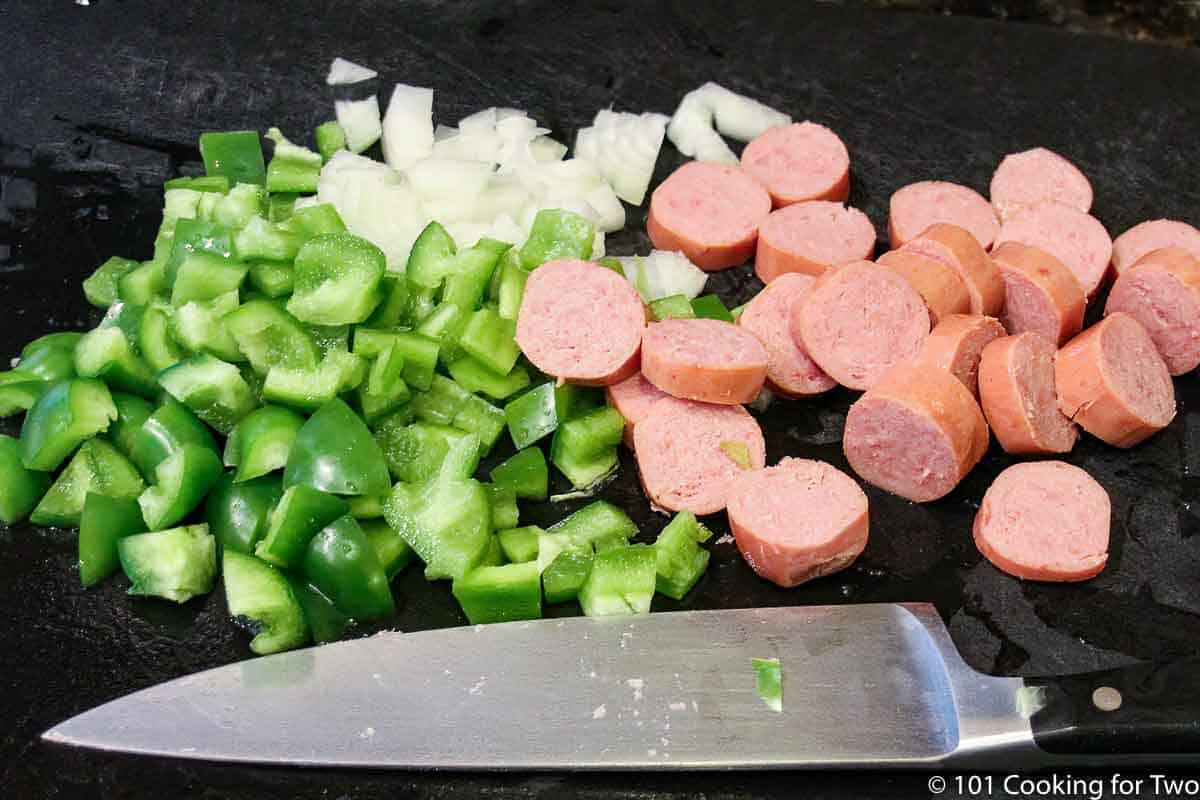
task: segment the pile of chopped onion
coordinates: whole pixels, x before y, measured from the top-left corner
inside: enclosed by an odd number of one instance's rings
[[[769,128],[788,124],[792,121],[789,116],[755,100],[733,92],[713,82],[709,82],[684,96],[666,130],[667,137],[683,155],[703,161],[737,163],[737,157],[722,138],[721,134],[740,141],[749,141]]]

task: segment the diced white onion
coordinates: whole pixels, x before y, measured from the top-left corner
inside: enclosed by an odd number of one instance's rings
[[[646,303],[663,298],[681,294],[691,299],[702,294],[707,278],[707,273],[697,267],[680,252],[674,251],[653,250],[648,256],[623,257],[619,259],[625,276],[638,291]]]
[[[771,127],[788,124],[792,121],[789,116],[755,100],[735,93],[712,81],[685,95],[667,127],[667,136],[682,154],[704,161],[736,163],[737,157],[721,137],[720,133],[742,141],[749,141]]]
[[[736,93],[714,82],[708,82],[700,90],[706,94],[708,105],[712,109],[717,130],[724,135],[740,141],[747,142],[757,137],[770,128],[791,124],[790,116],[753,99]]]
[[[376,77],[378,73],[374,70],[338,56],[332,62],[326,80],[327,85],[345,85],[358,83]]]
[[[404,170],[432,153],[434,138],[432,115],[433,89],[397,84],[393,90],[383,122],[383,149],[385,160],[393,169]]]
[[[575,156],[592,161],[605,179],[611,184],[617,196],[633,205],[640,205],[645,197],[662,143],[669,118],[664,115],[652,113],[635,114],[601,109],[595,117],[593,125],[578,132],[575,147]]]
[[[361,153],[380,139],[382,128],[378,99],[375,94],[366,99],[357,101],[341,100],[335,102],[335,110],[337,121],[345,133],[348,149],[354,153]]]

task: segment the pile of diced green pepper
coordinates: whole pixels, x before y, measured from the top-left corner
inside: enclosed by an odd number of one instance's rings
[[[525,362],[515,340],[515,321],[528,273],[550,257],[590,257],[594,229],[585,219],[566,211],[542,211],[522,248],[488,239],[461,250],[436,221],[416,239],[404,272],[388,272],[380,248],[348,231],[333,205],[296,201],[316,191],[321,165],[345,144],[335,122],[317,129],[319,153],[292,143],[273,128],[274,156],[266,164],[258,134],[248,131],[209,133],[199,139],[206,175],[167,181],[162,224],[147,262],[111,257],[82,284],[88,301],[108,312],[91,332],[48,334],[26,345],[15,368],[0,374],[0,416],[25,415],[19,437],[0,436],[0,519],[78,529],[80,577],[87,587],[123,570],[133,593],[183,602],[211,591],[221,573],[230,614],[253,631],[252,651],[262,654],[338,638],[355,622],[383,619],[395,612],[390,580],[417,558],[429,580],[448,579],[470,623],[540,618],[543,603],[578,601],[587,615],[646,614],[655,591],[681,599],[705,572],[707,530],[690,514],[677,515],[652,545],[630,543],[639,531],[623,511],[604,501],[588,504],[547,530],[520,524],[520,501],[548,499],[551,463],[576,490],[595,486],[616,471],[624,421],[596,390],[556,384]],[[479,479],[479,465],[507,431],[516,452]],[[698,300],[686,310],[702,315],[717,308]]]

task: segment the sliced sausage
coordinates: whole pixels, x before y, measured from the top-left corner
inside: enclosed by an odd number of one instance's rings
[[[570,382],[586,385],[608,385],[624,379],[637,370],[639,350],[646,323],[645,308],[636,290],[617,273],[590,262],[571,260],[560,260],[543,263],[529,277],[518,314],[516,340],[525,356],[542,372]]]
[[[1036,247],[1055,257],[1072,271],[1088,298],[1094,295],[1105,279],[1112,256],[1113,243],[1103,225],[1094,217],[1064,204],[1050,202],[1022,208],[1004,222],[996,239],[997,246],[1010,240]]]
[[[922,297],[926,305],[932,326],[936,326],[941,319],[948,315],[968,313],[972,301],[966,287],[956,271],[942,262],[919,253],[902,250],[893,250],[878,258],[877,263],[895,271],[906,279]]]
[[[876,233],[869,219],[861,210],[846,207],[836,202],[814,201],[794,204],[771,213],[760,227],[755,260],[755,272],[764,283],[769,283],[784,273],[798,272],[819,275],[836,265],[852,261],[869,259],[874,252]]]
[[[963,281],[971,298],[970,313],[997,317],[1004,303],[1004,285],[998,271],[985,250],[968,230],[958,225],[940,223],[929,227],[901,248],[909,252],[915,252],[940,261],[956,270]]]
[[[765,465],[765,444],[759,425],[745,409],[739,406],[717,405],[680,400],[669,397],[657,402],[634,429],[635,452],[640,476],[645,492],[656,506],[672,511],[690,511],[699,515],[716,513],[725,507],[729,488],[735,478],[747,470],[760,469]]]
[[[1152,251],[1120,275],[1113,287],[1107,301],[1105,313],[1126,312],[1146,328],[1171,375],[1182,375],[1200,366],[1200,261],[1179,247]]]
[[[921,234],[931,226],[940,223],[949,223],[965,229],[973,235],[982,248],[990,247],[999,228],[999,222],[990,202],[977,192],[965,186],[942,181],[924,181],[905,186],[892,195],[889,205],[889,235],[892,249],[897,249]]]
[[[791,396],[810,396],[825,392],[837,385],[836,381],[822,370],[790,333],[789,322],[792,307],[809,293],[816,279],[800,273],[790,273],[779,276],[749,302],[738,319],[737,324],[758,338],[767,351],[767,380],[776,392]]]
[[[1055,346],[1039,334],[1029,332],[994,340],[983,350],[979,370],[979,393],[985,417],[1000,444],[1007,453],[1017,454],[1067,453],[1073,448],[1077,438],[1077,427],[1058,409],[1054,372]]]
[[[978,395],[978,370],[982,351],[993,340],[1005,335],[1004,327],[994,318],[977,315],[958,315],[949,315],[941,320],[926,339],[916,360],[950,372],[974,395]]]
[[[767,188],[776,207],[812,200],[846,201],[850,187],[850,159],[846,146],[832,130],[819,124],[806,121],[769,129],[747,144],[741,158],[741,166]]]
[[[793,306],[790,322],[791,334],[817,364],[838,383],[853,389],[867,390],[891,367],[916,355],[930,330],[929,314],[921,297],[904,278],[894,271],[870,262],[853,262],[825,275],[816,282],[808,296]]]
[[[992,204],[1002,221],[1022,207],[1045,202],[1060,202],[1087,214],[1093,201],[1093,190],[1089,180],[1075,165],[1062,156],[1045,148],[1039,147],[1005,156],[993,175],[989,191]]]
[[[1118,274],[1135,263],[1148,253],[1154,250],[1170,247],[1181,248],[1200,260],[1200,229],[1181,221],[1165,219],[1158,219],[1143,222],[1129,229],[1116,238],[1113,243],[1112,265]]]
[[[623,441],[631,450],[634,446],[634,428],[649,412],[655,402],[669,396],[649,382],[640,371],[622,381],[606,387],[607,402],[620,413],[625,421]]]
[[[1106,490],[1084,470],[1061,461],[1042,461],[1015,464],[1002,471],[987,490],[975,518],[973,529],[975,543],[982,555],[999,569],[1018,578],[1042,581],[1082,581],[1098,575],[1106,565],[1110,533],[1111,503]]]
[[[705,270],[719,270],[743,264],[754,254],[758,227],[771,211],[771,198],[763,186],[737,166],[708,162],[690,162],[680,167],[658,186],[652,194],[647,225],[647,232],[656,249],[681,251],[695,264]]]
[[[1073,272],[1048,252],[1012,240],[1002,244],[992,251],[991,256],[1004,281],[1005,299],[1001,320],[1010,334],[1029,332],[1038,333],[1057,346],[1066,342],[1082,329],[1087,297]]]
[[[730,526],[742,556],[759,576],[786,588],[842,570],[856,559],[867,543],[869,528],[868,499],[857,482],[825,462],[785,457],[775,466],[742,474],[733,481],[729,491],[727,510]]]
[[[651,324],[643,337],[642,371],[645,378],[661,390],[675,397],[709,403],[736,404],[751,402],[759,393],[767,376],[768,354],[761,342],[750,332],[733,324],[717,320],[697,318],[693,319],[669,319]]]
[[[989,437],[987,425],[975,399],[959,380],[946,371],[923,363],[911,363],[896,367],[852,405],[847,416],[843,434],[843,449],[850,467],[866,481],[882,489],[915,502],[927,502],[939,499],[951,491],[978,462],[987,449]]]
[[[1122,312],[1114,312],[1075,338],[1060,350],[1056,359],[1056,381],[1060,410],[1091,434],[1114,446],[1127,448],[1139,443],[1169,424],[1176,414],[1174,389],[1167,369],[1147,331],[1131,316]]]

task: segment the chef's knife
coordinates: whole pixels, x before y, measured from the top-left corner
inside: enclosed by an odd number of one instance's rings
[[[637,618],[545,620],[402,634],[390,633],[237,663],[163,683],[80,714],[43,735],[51,742],[136,754],[283,765],[460,769],[640,769],[983,766],[1030,767],[1065,758],[1113,764],[1112,753],[1160,761],[1193,758],[1200,750],[1200,670],[1196,661],[1160,667],[1136,666],[1105,673],[1048,680],[989,677],[964,664],[933,606],[879,604],[666,613]],[[782,664],[783,712],[774,712],[758,697],[751,658],[778,658]]]

